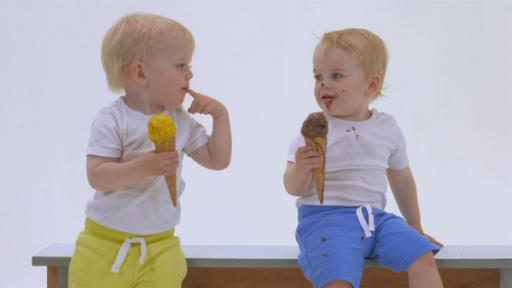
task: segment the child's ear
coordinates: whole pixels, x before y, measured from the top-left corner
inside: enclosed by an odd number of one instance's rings
[[[146,67],[143,62],[138,61],[136,61],[132,63],[130,70],[130,76],[133,81],[139,85],[147,88],[148,82],[145,69],[146,69]]]
[[[377,93],[381,85],[382,80],[379,74],[373,74],[369,79],[368,87],[366,91],[366,96],[371,97],[373,98],[377,96]]]

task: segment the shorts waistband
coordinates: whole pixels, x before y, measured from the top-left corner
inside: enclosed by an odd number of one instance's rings
[[[140,235],[128,233],[104,226],[94,221],[89,218],[86,218],[85,222],[85,226],[84,233],[91,233],[100,236],[105,239],[117,242],[122,243],[127,239],[134,238],[144,238],[145,242],[149,244],[170,237],[174,237],[174,229],[170,229],[166,231],[160,233],[148,235]]]
[[[298,216],[299,220],[303,219],[303,218],[320,214],[320,215],[333,213],[340,214],[348,214],[355,213],[356,209],[357,209],[363,205],[351,206],[346,206],[324,205],[301,205],[298,209]],[[384,212],[382,209],[371,206],[375,215]]]

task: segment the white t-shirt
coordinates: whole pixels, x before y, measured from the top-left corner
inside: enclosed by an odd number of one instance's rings
[[[96,191],[94,195],[88,202],[86,210],[87,217],[102,225],[118,230],[139,235],[155,234],[171,229],[179,223],[180,217],[180,205],[178,200],[177,208],[173,206],[164,176],[149,177],[139,182],[115,191]],[[151,115],[147,115],[132,109],[126,105],[122,97],[121,97],[110,105],[100,110],[92,124],[90,138],[87,150],[87,155],[115,158],[119,158],[121,162],[126,162],[138,157],[155,149],[154,145],[148,137],[147,130],[147,123]],[[177,128],[176,141],[176,149],[180,159],[180,163],[177,169],[177,195],[179,199],[185,187],[185,183],[181,176],[184,153],[189,154],[206,144],[209,138],[203,126],[197,122],[181,107],[174,107],[165,112],[174,120]]]
[[[386,169],[400,170],[408,167],[408,159],[403,135],[393,116],[373,109],[371,117],[364,121],[347,121],[326,113],[328,124],[324,201],[323,205],[350,206],[359,206],[363,204],[369,204],[374,207],[384,209],[386,204],[387,176]],[[320,205],[313,181],[308,188],[308,194],[297,198],[297,206],[304,205]],[[299,134],[290,144],[288,155],[288,161],[295,162],[295,154],[298,148],[305,145],[303,136]]]

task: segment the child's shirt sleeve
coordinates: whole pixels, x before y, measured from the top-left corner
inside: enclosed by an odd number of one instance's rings
[[[394,125],[393,129],[394,133],[393,133],[395,141],[395,146],[390,156],[388,163],[390,169],[395,170],[400,170],[405,168],[409,166],[409,161],[407,153],[407,148],[404,136],[400,128],[396,123],[396,121],[393,121]]]
[[[296,152],[298,149],[300,147],[305,145],[304,139],[302,135],[300,134],[298,134],[291,142],[289,146],[288,152],[287,159],[289,162],[296,162],[295,157]]]
[[[113,114],[106,108],[98,113],[91,126],[91,131],[87,149],[87,155],[93,155],[102,157],[119,158],[122,156],[122,143],[119,128]]]
[[[188,156],[196,150],[207,144],[209,140],[209,136],[204,126],[192,117],[186,111],[182,110],[179,114],[183,124],[182,129],[184,129],[188,135],[187,139],[183,148],[183,150]]]

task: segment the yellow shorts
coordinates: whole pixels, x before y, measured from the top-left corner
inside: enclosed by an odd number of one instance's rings
[[[170,288],[180,287],[187,272],[186,260],[180,246],[179,238],[174,235],[174,229],[158,234],[146,236],[138,236],[111,229],[94,222],[86,218],[85,229],[79,234],[69,268],[69,288],[118,288],[131,287],[136,288],[149,287],[156,288],[161,287]]]

